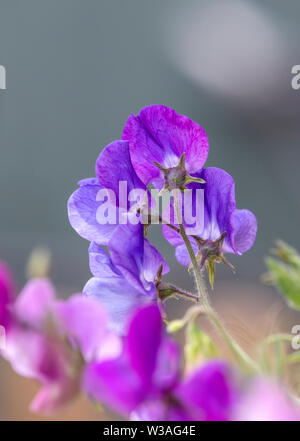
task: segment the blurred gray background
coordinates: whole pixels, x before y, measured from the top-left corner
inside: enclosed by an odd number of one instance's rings
[[[94,175],[94,163],[101,149],[109,142],[120,137],[127,117],[145,105],[157,103],[169,106],[197,121],[204,127],[210,140],[210,152],[207,164],[224,168],[235,178],[238,207],[251,209],[257,215],[259,227],[255,246],[243,257],[232,256],[231,260],[238,270],[234,277],[227,268],[218,267],[217,280],[259,282],[259,276],[264,271],[263,258],[276,238],[281,238],[300,248],[299,220],[300,108],[300,92],[291,88],[291,66],[300,63],[299,39],[300,4],[298,0],[241,1],[117,0],[0,0],[0,62],[7,70],[7,90],[0,92],[0,257],[11,265],[20,284],[25,280],[24,269],[28,255],[36,245],[47,245],[53,254],[53,280],[69,291],[79,291],[89,277],[87,250],[89,244],[77,235],[68,224],[66,205],[68,197],[75,189],[78,180]],[[192,281],[175,261],[171,247],[161,239],[157,226],[152,233],[153,240],[168,257],[172,267],[170,278],[182,284],[191,285]]]

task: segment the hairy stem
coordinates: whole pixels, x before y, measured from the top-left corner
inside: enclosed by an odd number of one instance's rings
[[[176,214],[179,224],[181,236],[185,244],[190,257],[197,287],[198,297],[198,301],[201,300],[204,310],[211,322],[222,336],[232,351],[236,358],[247,370],[256,371],[258,370],[258,366],[241,347],[228,332],[218,315],[210,304],[205,284],[200,270],[197,261],[195,254],[181,219],[181,214],[177,198],[175,198],[175,208]]]

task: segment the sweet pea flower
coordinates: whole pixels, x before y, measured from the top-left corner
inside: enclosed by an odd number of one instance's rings
[[[297,403],[291,399],[281,385],[269,379],[264,379],[260,378],[251,381],[244,393],[234,412],[234,420],[251,421],[300,421],[300,408],[299,403]]]
[[[35,412],[48,413],[56,411],[76,396],[80,389],[81,375],[84,363],[102,359],[118,354],[120,347],[119,339],[107,329],[107,316],[100,304],[92,299],[87,299],[80,295],[75,295],[66,301],[56,300],[54,288],[47,279],[34,279],[29,281],[15,301],[11,301],[9,306],[10,316],[10,325],[6,329],[6,345],[1,354],[5,358],[10,362],[14,370],[21,375],[38,380],[43,385],[31,404],[31,410]]]
[[[143,227],[140,223],[135,225],[129,224],[118,226],[108,245],[109,254],[94,241],[89,248],[90,268],[94,277],[89,280],[82,291],[85,296],[96,298],[108,311],[110,318],[110,326],[117,332],[122,334],[131,314],[140,306],[158,301],[157,286],[160,280],[160,275],[169,271],[169,267],[156,249],[143,235]]]
[[[149,305],[136,312],[130,323],[122,354],[114,359],[101,362],[93,362],[86,367],[84,375],[83,388],[91,397],[106,405],[113,410],[125,416],[130,416],[135,419],[160,420],[227,420],[230,416],[235,400],[236,393],[228,366],[221,361],[213,360],[185,378],[181,376],[180,355],[178,348],[164,333],[161,315],[157,305]]]
[[[211,167],[204,169],[196,174],[196,176],[202,178],[206,184],[192,183],[188,185],[191,192],[198,188],[204,190],[204,203],[203,222],[198,230],[194,228],[196,224],[185,227],[193,228],[193,235],[189,236],[190,241],[195,253],[198,254],[200,268],[205,264],[208,268],[211,282],[213,281],[215,263],[225,263],[230,265],[228,261],[224,258],[224,253],[242,254],[251,248],[255,240],[257,229],[257,222],[255,216],[251,211],[244,209],[237,209],[235,199],[235,184],[233,179],[228,173],[223,170],[218,168]],[[186,247],[180,234],[163,224],[163,232],[164,236],[172,245],[176,247],[176,258],[182,265],[189,266],[191,262]],[[171,218],[174,214],[174,205],[171,208]],[[196,204],[196,198],[192,198],[193,204]],[[184,224],[184,212],[182,218]]]
[[[118,225],[127,223],[127,216],[131,216],[131,223],[138,223],[140,216],[138,209],[142,207],[147,189],[135,172],[130,159],[128,142],[120,140],[107,145],[100,154],[96,162],[96,178],[90,178],[82,180],[78,183],[80,187],[70,197],[68,203],[68,213],[70,223],[78,234],[91,242],[95,242],[100,245],[107,245]],[[129,201],[131,193],[136,200]]]
[[[144,108],[139,112],[138,116],[131,115],[127,121],[123,133],[122,138],[128,140],[129,144],[131,160],[136,173],[146,186],[151,182],[160,189],[163,186],[164,180],[166,184],[178,181],[180,187],[186,180],[191,178],[190,174],[197,172],[202,168],[206,160],[209,149],[209,145],[207,136],[204,130],[200,125],[183,115],[178,114],[172,109],[162,105],[152,105]],[[183,168],[182,166],[183,158],[185,163]]]

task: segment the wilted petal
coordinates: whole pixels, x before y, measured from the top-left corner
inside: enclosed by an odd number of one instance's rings
[[[176,113],[173,109],[160,105],[154,105],[143,108],[137,116],[131,114],[124,128],[123,134],[123,138],[129,141],[131,159],[134,167],[141,180],[147,185],[152,180],[160,177],[160,173],[157,167],[152,163],[155,161],[167,167],[173,167],[177,165],[181,154],[185,152],[186,156],[186,165],[189,173],[195,172],[203,167],[207,157],[209,148],[207,135],[202,127],[187,117]]]

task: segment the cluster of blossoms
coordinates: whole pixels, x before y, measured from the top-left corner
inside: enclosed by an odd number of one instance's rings
[[[180,348],[167,334],[165,302],[170,296],[179,295],[195,300],[228,341],[230,337],[210,305],[203,283],[202,271],[207,268],[211,285],[214,280],[216,262],[233,266],[225,258],[224,253],[242,254],[251,248],[255,239],[257,227],[255,216],[249,211],[236,209],[234,179],[221,168],[203,168],[209,149],[206,133],[198,124],[166,107],[157,105],[143,108],[138,116],[130,116],[124,128],[122,139],[111,143],[103,149],[96,162],[96,176],[79,182],[79,187],[71,196],[68,203],[69,221],[78,234],[89,241],[89,260],[92,277],[86,284],[81,295],[77,294],[65,301],[57,300],[52,285],[45,279],[31,280],[17,297],[8,268],[0,266],[0,324],[6,330],[6,344],[2,354],[19,374],[41,381],[42,388],[31,405],[32,410],[39,412],[51,412],[68,402],[80,391],[125,417],[143,420],[219,420],[242,419],[280,419],[279,411],[284,419],[298,419],[298,413],[280,388],[263,380],[251,379],[251,385],[235,367],[220,359],[211,359],[188,371]],[[175,192],[156,223],[162,224],[163,235],[175,249],[175,254],[179,263],[192,269],[196,278],[197,294],[189,293],[163,280],[169,268],[164,258],[146,237],[151,224],[149,213],[155,204],[150,191],[153,187],[161,195],[171,191]],[[198,195],[197,190],[203,190],[202,222],[193,219],[193,229],[184,215],[187,207],[179,203],[181,195],[190,194],[191,210],[195,211]],[[233,340],[230,345],[238,359],[257,375],[256,366]],[[110,212],[114,213],[112,221],[100,222],[98,217]],[[139,195],[135,200],[131,197],[133,189]],[[261,401],[261,409],[257,410],[257,400]],[[168,214],[168,223],[163,221]]]

